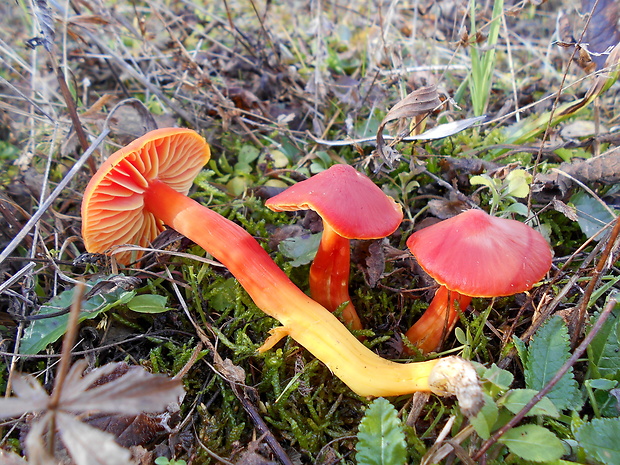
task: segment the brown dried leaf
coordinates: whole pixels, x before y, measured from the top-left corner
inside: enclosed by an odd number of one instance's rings
[[[368,285],[373,288],[376,286],[385,269],[385,262],[384,239],[369,241],[362,241],[356,242],[351,259],[364,274],[365,279]]]
[[[568,218],[573,221],[577,221],[578,217],[576,209],[574,206],[570,206],[561,201],[562,200],[554,199],[553,198],[552,203],[554,210],[555,210],[563,214]]]
[[[565,196],[573,184],[573,180],[563,174],[564,173],[584,183],[599,182],[605,184],[615,184],[620,182],[620,154],[615,148],[599,156],[585,160],[580,160],[569,163],[562,163],[557,170],[544,174],[537,175],[532,186],[532,191],[543,195],[546,193],[553,196]]]
[[[130,451],[122,447],[115,443],[113,436],[100,430],[89,426],[78,420],[72,415],[58,412],[56,416],[56,421],[64,444],[77,465],[126,465],[132,463]]]
[[[82,419],[85,423],[107,433],[111,434],[115,439],[116,443],[127,448],[133,446],[150,444],[153,441],[161,434],[165,432],[164,424],[162,416],[167,416],[167,413],[158,416],[141,413],[137,415],[101,414],[91,415]]]
[[[618,22],[620,19],[620,8],[617,0],[597,0],[582,0],[582,13],[592,13],[584,38],[591,59],[596,65],[596,70],[599,70],[606,66],[606,60],[611,48],[620,42],[620,31],[618,28]]]
[[[79,361],[74,364],[69,374],[61,395],[60,405],[63,410],[76,412],[91,411],[114,413],[122,413],[128,415],[137,414],[143,412],[156,412],[164,410],[169,404],[177,402],[184,392],[181,381],[177,379],[172,379],[164,375],[150,374],[140,367],[131,367],[124,375],[113,381],[98,386],[92,387],[100,377],[108,375],[117,368],[118,363],[111,363],[96,369],[80,378],[86,366],[86,361]]]
[[[36,38],[35,45],[43,45],[48,52],[52,52],[55,35],[54,22],[52,16],[52,12],[46,0],[35,0],[33,3],[33,7],[34,15],[38,23],[42,37]]]
[[[41,410],[46,407],[48,400],[48,396],[34,377],[27,375],[26,376],[18,375],[14,380],[14,389],[19,397],[15,397],[0,399],[0,419],[18,417],[28,412]],[[36,385],[40,390],[35,388]]]
[[[391,121],[399,119],[411,118],[425,114],[434,110],[442,104],[436,86],[430,86],[417,89],[409,94],[403,99],[394,105],[382,120],[377,132],[377,152],[388,162],[386,155],[384,152],[385,144],[383,133],[386,124]]]

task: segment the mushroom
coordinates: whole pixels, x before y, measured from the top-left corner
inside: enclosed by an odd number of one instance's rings
[[[407,245],[421,267],[441,285],[425,313],[406,333],[409,340],[425,353],[438,349],[445,334],[451,330],[456,322],[459,309],[464,310],[469,304],[472,297],[492,297],[512,295],[530,290],[550,269],[552,258],[551,248],[542,235],[531,227],[518,221],[490,216],[482,210],[472,209],[418,231],[408,238]]]
[[[209,149],[205,141],[195,132],[185,129],[160,129],[148,133],[109,157],[87,186],[82,206],[84,240],[89,252],[105,253],[113,245],[134,241],[147,245],[157,234],[162,224],[168,225],[195,242],[227,267],[245,289],[260,309],[281,322],[282,326],[275,328],[259,351],[266,351],[288,334],[322,362],[357,394],[364,396],[389,396],[429,390],[440,395],[457,395],[464,410],[473,411],[480,406],[481,393],[472,364],[457,357],[449,357],[423,362],[403,364],[385,360],[360,343],[337,318],[295,286],[253,237],[241,227],[184,195],[193,177],[208,159]],[[132,256],[121,255],[120,259],[126,264]]]
[[[362,329],[362,324],[351,300],[348,290],[350,269],[350,239],[376,239],[385,237],[393,233],[399,226],[403,218],[401,206],[388,196],[366,176],[348,165],[338,164],[308,179],[298,183],[266,201],[266,206],[275,211],[315,210],[323,219],[323,232],[317,252],[310,268],[309,283],[312,298],[332,312],[336,311],[344,302],[348,302],[342,313],[343,320],[352,329]]]

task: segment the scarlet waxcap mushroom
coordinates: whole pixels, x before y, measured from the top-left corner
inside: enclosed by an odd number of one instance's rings
[[[350,248],[349,239],[378,239],[392,234],[399,226],[403,218],[401,206],[388,196],[366,176],[348,165],[338,164],[308,179],[294,185],[266,201],[266,206],[275,211],[315,210],[322,218],[324,230],[318,250],[310,269],[310,289],[312,297],[332,312],[345,302],[350,302],[343,311],[343,320],[354,329],[361,329],[362,325],[349,296],[348,290],[350,267]]]
[[[183,195],[187,194],[195,177],[210,158],[210,148],[203,138],[193,130],[182,128],[162,128],[150,132],[132,142],[109,157],[91,180],[85,191],[82,206],[82,234],[87,250],[94,253],[103,253],[109,250],[112,245],[131,244],[147,247],[164,229],[164,222],[145,207],[145,195],[151,183],[158,181],[166,184]],[[117,262],[125,264],[140,257],[141,253],[123,252],[116,255]],[[161,198],[160,202],[172,202],[172,199]]]
[[[542,235],[531,227],[518,221],[490,216],[481,210],[472,209],[416,232],[407,241],[407,245],[422,268],[441,285],[426,312],[406,333],[410,341],[424,352],[436,350],[440,345],[444,334],[451,330],[456,322],[459,309],[464,310],[469,304],[472,297],[491,297],[513,295],[530,289],[550,270],[552,259],[551,248]]]
[[[439,395],[456,395],[464,411],[474,414],[481,404],[481,390],[472,365],[456,356],[416,363],[402,364],[383,359],[361,343],[330,313],[296,287],[254,238],[240,226],[196,202],[165,182],[172,177],[172,186],[178,186],[180,191],[187,191],[189,180],[198,172],[195,164],[189,162],[188,151],[201,153],[205,162],[209,149],[203,139],[191,131],[175,129],[162,129],[147,134],[110,157],[88,186],[82,209],[87,234],[92,234],[91,228],[109,237],[101,242],[95,236],[85,240],[90,252],[107,250],[118,241],[125,243],[132,239],[139,242],[142,234],[156,233],[162,222],[195,242],[228,268],[261,310],[280,321],[282,326],[275,328],[260,350],[268,350],[282,338],[288,335],[309,351],[355,392],[363,396],[390,396],[430,390]],[[106,215],[113,220],[113,226],[105,226]],[[133,232],[142,230],[144,222],[150,225],[144,233]],[[124,231],[120,235],[114,229]]]
[[[418,231],[411,235],[407,241],[407,245],[423,269],[439,283],[456,292],[474,297],[491,297],[512,295],[528,290],[545,276],[551,267],[552,255],[550,246],[541,234],[529,226],[516,220],[493,217],[481,210],[472,209]]]

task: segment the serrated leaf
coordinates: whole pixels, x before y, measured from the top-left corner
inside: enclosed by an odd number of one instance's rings
[[[577,429],[575,433],[575,437],[580,445],[590,457],[607,465],[616,465],[620,463],[620,441],[617,440],[620,436],[620,418],[600,418],[584,424]]]
[[[513,335],[512,339],[516,350],[517,350],[517,354],[518,354],[522,364],[525,366],[527,363],[527,347],[525,343],[518,337],[514,335]]]
[[[612,378],[620,381],[618,374],[620,371],[620,357],[617,356],[620,351],[619,332],[620,318],[618,318],[619,308],[617,305],[611,317],[607,319],[588,347],[589,369],[589,377],[594,378]],[[599,317],[596,313],[591,320],[591,325]]]
[[[510,451],[515,454],[524,459],[536,462],[547,462],[560,459],[565,453],[565,449],[561,441],[550,431],[540,426],[529,424],[516,427],[506,432],[498,441],[507,446]]]
[[[539,391],[550,381],[570,356],[570,346],[567,329],[563,320],[558,316],[553,316],[537,331],[528,347],[525,368],[525,378],[527,388]],[[578,387],[573,375],[572,366],[547,395],[559,410],[572,409],[578,409],[583,403]]]
[[[498,402],[500,406],[507,408],[511,412],[516,414],[539,392],[531,389],[514,389]],[[527,413],[527,416],[543,415],[555,418],[559,417],[560,413],[554,403],[545,396]]]
[[[20,354],[36,354],[43,350],[47,345],[56,341],[65,333],[69,315],[66,314],[32,321],[25,330],[20,345]],[[94,318],[100,314],[118,305],[125,304],[131,300],[135,295],[134,291],[127,292],[120,288],[106,294],[98,294],[82,303],[82,310],[79,316],[78,322]],[[71,288],[62,292],[40,308],[38,315],[55,313],[68,307],[72,304],[75,289]],[[98,279],[89,281],[88,285],[92,286],[108,278],[103,277]]]
[[[148,313],[152,314],[165,312],[169,309],[166,307],[167,299],[165,296],[149,294],[144,294],[142,295],[138,295],[134,297],[127,303],[127,307],[131,310],[138,313]]]
[[[396,410],[390,402],[383,398],[377,398],[369,406],[360,424],[357,436],[358,442],[356,446],[356,457],[358,465],[405,465],[407,458],[407,452],[404,432]]]
[[[474,416],[469,418],[470,422],[479,436],[485,440],[489,438],[494,425],[497,421],[499,414],[499,410],[492,397],[485,393],[483,394],[484,404],[480,411]]]

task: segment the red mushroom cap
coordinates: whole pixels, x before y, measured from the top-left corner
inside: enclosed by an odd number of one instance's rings
[[[203,138],[193,130],[182,128],[162,128],[148,133],[111,155],[104,163],[89,183],[85,191],[82,206],[82,232],[87,250],[91,252],[100,253],[117,244],[137,244],[143,247],[147,247],[164,228],[163,223],[144,208],[144,194],[152,181],[157,180],[165,183],[182,194],[187,194],[195,177],[210,158],[210,148]],[[125,264],[141,255],[127,252],[115,255],[118,261]]]
[[[546,274],[551,267],[552,253],[549,245],[542,235],[532,228],[518,221],[493,217],[480,210],[472,209],[416,232],[407,239],[407,245],[423,269],[439,283],[458,293],[478,297],[488,297],[512,295],[528,290]]]
[[[388,196],[366,176],[348,165],[338,164],[308,179],[296,184],[266,201],[266,206],[275,211],[291,211],[311,209],[317,212],[322,218],[340,236],[350,239],[378,239],[392,234],[399,226],[403,217],[401,206]]]

